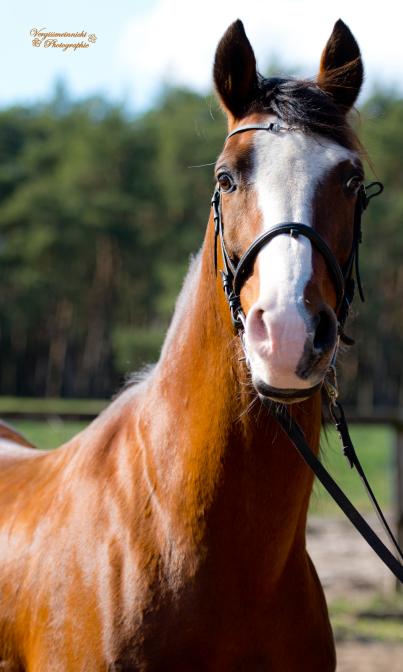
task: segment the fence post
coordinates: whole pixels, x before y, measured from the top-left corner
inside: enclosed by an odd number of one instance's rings
[[[395,426],[395,453],[396,475],[395,487],[396,507],[397,540],[401,549],[403,546],[403,426],[399,421]],[[396,585],[398,591],[402,591],[403,587],[398,579]]]

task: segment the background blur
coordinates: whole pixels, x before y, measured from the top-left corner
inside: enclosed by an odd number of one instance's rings
[[[121,0],[117,3],[69,1],[68,7],[55,2],[19,0],[0,7],[2,70],[0,92],[0,412],[18,415],[35,407],[32,397],[45,399],[40,407],[50,419],[45,423],[18,425],[43,447],[53,447],[83,426],[60,422],[63,397],[71,414],[79,416],[85,399],[106,399],[117,390],[127,373],[156,360],[189,259],[202,243],[213,185],[213,164],[224,139],[225,123],[211,90],[211,69],[215,46],[228,24],[241,17],[263,73],[315,76],[322,50],[339,16],[350,26],[362,49],[367,78],[353,121],[368,152],[367,180],[382,179],[386,193],[373,201],[363,220],[364,238],[360,256],[366,303],[361,305],[357,296],[348,331],[358,342],[341,359],[343,397],[358,417],[370,418],[377,414],[399,418],[403,400],[403,160],[402,7],[391,0],[384,0],[380,13],[364,2],[339,1],[336,7],[312,0],[284,0],[277,6],[259,0],[193,3],[176,0]],[[372,551],[345,543],[350,530],[338,518],[332,528],[328,517],[338,515],[319,491],[314,495],[310,543],[332,606],[332,617],[339,641],[343,642],[341,670],[393,669],[402,654],[401,601],[390,597],[393,586],[376,564],[365,564]],[[396,497],[393,469],[395,432],[391,427],[358,427],[355,436],[383,504],[391,511]],[[85,32],[97,36],[88,48],[71,51],[33,46],[32,28],[61,32]],[[338,464],[338,450],[331,440],[326,456],[348,486],[347,468]],[[100,408],[86,401],[89,415]],[[353,654],[347,649],[349,640],[355,641]],[[389,658],[383,649],[375,648],[387,642]],[[361,640],[370,644],[359,649]]]

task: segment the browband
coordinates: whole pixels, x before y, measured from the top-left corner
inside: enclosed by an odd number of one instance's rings
[[[292,131],[297,130],[293,127],[287,127],[281,126],[281,124],[277,122],[271,122],[267,124],[254,124],[246,125],[236,128],[229,133],[226,138],[225,142],[231,137],[236,134],[251,130],[263,130],[269,132],[278,133],[282,131]]]

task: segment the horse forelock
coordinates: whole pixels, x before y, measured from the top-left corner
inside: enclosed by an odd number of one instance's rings
[[[350,124],[345,112],[315,81],[307,79],[287,78],[276,77],[266,78],[259,76],[259,86],[254,99],[250,104],[247,114],[257,113],[274,114],[288,126],[296,126],[301,130],[310,134],[319,134],[349,149],[356,150],[362,150],[360,143]]]

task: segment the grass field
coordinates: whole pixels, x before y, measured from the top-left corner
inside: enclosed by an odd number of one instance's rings
[[[362,601],[350,600],[346,598],[333,601],[329,606],[329,612],[336,641],[352,640],[393,642],[403,644],[403,593],[386,594],[375,595],[369,600]]]
[[[0,396],[0,418],[3,414],[12,413],[42,413],[46,415],[81,414],[88,414],[96,415],[107,406],[109,400],[99,399],[83,399],[45,398]]]
[[[351,436],[358,455],[373,489],[382,506],[387,510],[392,508],[394,484],[393,480],[394,442],[394,430],[390,426],[357,425],[351,425]],[[321,441],[321,460],[345,492],[359,508],[365,511],[372,510],[358,475],[355,470],[351,469],[348,462],[343,454],[339,438],[335,430],[329,428]],[[339,509],[320,484],[316,482],[311,500],[311,511],[317,514],[339,514]]]
[[[393,429],[386,426],[365,426],[357,425],[351,427],[351,435],[357,451],[375,492],[381,503],[387,509],[391,509],[393,501]],[[342,454],[338,437],[334,429],[330,429],[322,436],[321,447],[321,459],[348,495],[363,511],[367,511],[371,508],[358,476],[349,466],[347,461]],[[52,449],[65,442],[85,427],[88,423],[82,422],[63,421],[56,419],[45,421],[20,420],[12,423],[37,446],[44,449]],[[316,482],[311,502],[311,511],[318,515],[338,515],[340,511],[320,485]]]
[[[26,436],[26,438],[40,448],[48,450],[53,449],[67,441],[87,426],[88,422],[72,421],[65,421],[55,418],[46,421],[28,420],[17,420],[10,423]]]

